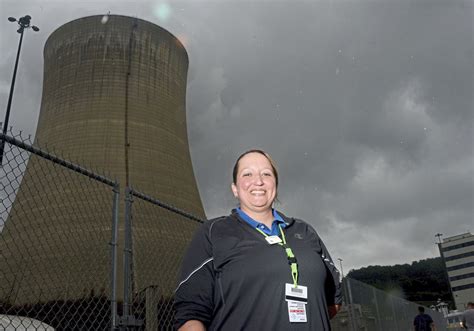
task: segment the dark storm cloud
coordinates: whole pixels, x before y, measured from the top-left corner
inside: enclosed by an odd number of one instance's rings
[[[473,134],[473,57],[472,2],[468,1],[366,1],[170,1],[171,14],[167,21],[154,14],[160,2],[143,1],[136,3],[106,1],[102,2],[2,2],[2,11],[16,17],[30,12],[35,23],[42,28],[40,34],[27,33],[15,97],[14,126],[33,132],[38,115],[41,89],[42,48],[46,38],[55,28],[78,17],[109,12],[135,16],[152,21],[183,37],[190,59],[187,111],[189,139],[196,175],[207,214],[211,217],[225,213],[236,204],[229,190],[233,161],[245,149],[257,147],[268,150],[277,162],[281,174],[280,208],[289,215],[307,219],[318,229],[335,257],[342,257],[349,268],[371,264],[399,263],[436,255],[433,235],[439,232],[450,235],[472,230],[474,161],[472,142]],[[15,50],[2,46],[3,57],[0,61],[0,101],[6,104]],[[1,25],[2,45],[16,45],[17,37],[6,19]]]
[[[227,158],[235,157],[244,149],[257,146],[268,150],[279,163],[282,181],[281,193],[282,209],[309,220],[332,241],[336,254],[365,264],[414,259],[436,253],[433,235],[440,231],[450,235],[470,230],[473,197],[472,110],[472,5],[467,2],[370,2],[313,3],[254,5],[248,16],[244,5],[231,11],[242,20],[238,26],[220,25],[222,17],[206,21],[208,25],[219,26],[220,35],[227,35],[233,40],[223,49],[216,47],[212,63],[202,67],[220,68],[221,85],[214,85],[216,98],[229,98],[229,86],[234,80],[240,83],[234,102],[218,110],[189,113],[190,118],[202,116],[200,122],[213,124],[189,128],[203,143],[192,141],[196,164],[206,164],[205,171],[213,176],[200,175],[200,167],[196,168],[202,189],[214,192],[206,207],[210,215],[217,215],[230,200],[219,195],[222,180],[229,180]],[[393,242],[388,250],[397,250],[401,253],[388,260],[379,244]],[[190,100],[204,98],[199,85],[190,88]],[[340,231],[352,234],[344,248],[338,246]],[[387,239],[386,226],[392,227],[397,239]],[[239,109],[239,117],[229,116],[231,107]],[[360,250],[364,257],[356,256],[359,245],[365,245]],[[360,242],[362,231],[367,239]]]

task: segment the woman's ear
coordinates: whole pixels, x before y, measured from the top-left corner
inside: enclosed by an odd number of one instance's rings
[[[231,189],[233,193],[235,198],[238,198],[238,193],[236,185],[233,183],[231,185]]]

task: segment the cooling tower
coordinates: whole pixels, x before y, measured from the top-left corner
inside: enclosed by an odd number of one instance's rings
[[[123,186],[130,184],[144,192],[198,214],[203,211],[195,181],[188,147],[185,106],[188,60],[186,51],[176,37],[158,26],[145,21],[123,16],[108,16],[107,22],[102,16],[92,16],[73,21],[57,29],[46,42],[44,53],[44,76],[42,105],[36,137],[51,149],[61,149],[77,160],[81,160],[97,169],[107,169],[110,175],[117,178]]]
[[[187,52],[177,38],[162,28],[149,22],[125,16],[110,15],[85,17],[65,24],[52,33],[45,44],[43,93],[36,139],[39,144],[87,168],[103,170],[109,178],[115,178],[121,186],[119,257],[123,248],[123,189],[128,185],[141,192],[200,217],[205,216],[194,176],[188,145],[185,104],[188,61]],[[2,250],[13,274],[13,303],[18,304],[30,303],[40,297],[42,301],[78,299],[90,292],[99,293],[104,291],[104,279],[109,279],[110,273],[109,263],[110,249],[107,242],[88,238],[110,238],[112,191],[77,175],[55,175],[54,171],[45,170],[44,161],[31,157],[3,232]],[[149,246],[146,253],[151,258],[159,259],[160,250]],[[76,257],[78,251],[86,255],[84,259]],[[143,241],[160,241],[160,238],[147,238]],[[16,247],[12,253],[4,247]],[[86,282],[82,276],[89,273]]]

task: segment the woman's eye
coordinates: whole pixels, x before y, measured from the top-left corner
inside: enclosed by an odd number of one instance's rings
[[[263,173],[263,176],[266,176],[271,177],[272,175],[272,173]]]
[[[244,177],[248,177],[252,175],[249,173],[245,173],[241,175]]]

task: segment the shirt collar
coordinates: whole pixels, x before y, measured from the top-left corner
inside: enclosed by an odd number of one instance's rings
[[[245,221],[253,227],[256,228],[263,223],[257,221],[252,218],[238,207],[236,210],[239,216]],[[286,228],[287,224],[275,209],[272,209],[272,210],[274,221],[272,222],[278,224],[276,225],[281,225],[282,228]]]

